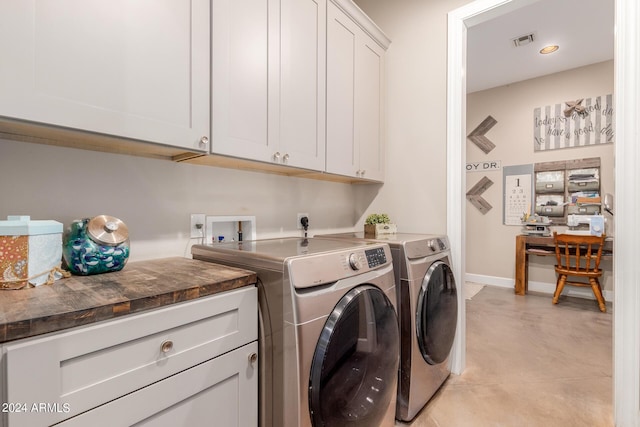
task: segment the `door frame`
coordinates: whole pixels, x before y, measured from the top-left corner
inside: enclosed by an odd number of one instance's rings
[[[614,87],[616,116],[615,131],[617,135],[614,148],[615,164],[615,228],[625,233],[615,233],[614,252],[614,296],[613,363],[614,415],[616,426],[634,426],[640,424],[640,262],[640,248],[633,243],[640,237],[640,222],[635,218],[640,212],[640,199],[635,195],[640,194],[640,175],[637,171],[640,160],[640,124],[637,119],[640,115],[640,29],[637,24],[640,20],[640,6],[636,0],[615,0],[615,83]],[[451,241],[454,274],[463,283],[465,275],[465,219],[466,105],[466,48],[467,28],[538,0],[477,0],[448,13],[447,145],[447,233]],[[465,298],[461,298],[458,329],[452,357],[452,372],[461,373],[465,366]]]

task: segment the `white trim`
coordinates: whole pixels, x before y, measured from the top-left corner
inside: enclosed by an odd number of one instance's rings
[[[638,23],[640,19],[640,9],[637,0],[616,0],[615,22],[616,28],[615,51],[615,87],[614,91],[616,116],[614,157],[615,161],[615,226],[617,230],[614,245],[614,287],[615,291],[614,312],[614,415],[617,426],[636,426],[640,425],[640,285],[640,249],[637,244],[640,233],[640,225],[636,217],[640,209],[640,175],[637,171],[640,152],[639,139],[640,127],[638,121],[640,113],[640,33]]]
[[[466,63],[466,44],[467,25],[471,22],[475,25],[503,13],[507,9],[515,9],[538,0],[477,0],[448,13],[448,39],[447,122],[447,234],[451,243],[453,273],[456,278],[464,277],[465,267],[465,208],[466,168],[466,79],[465,75]],[[451,355],[451,371],[455,374],[462,374],[466,364],[466,352],[465,348],[466,336],[465,300],[463,293],[459,293],[458,325]],[[506,9],[497,10],[500,5]]]
[[[466,176],[462,173],[463,167],[466,163],[466,153],[464,147],[466,100],[466,81],[463,71],[466,66],[466,28],[463,21],[467,15],[459,9],[448,14],[448,50],[447,115],[447,234],[451,244],[452,264],[453,273],[457,283],[463,283],[459,279],[464,277],[465,268],[465,229],[464,190],[466,186]],[[458,292],[458,325],[450,359],[452,373],[460,374],[464,371],[466,364],[466,306],[463,292]]]
[[[615,108],[616,112],[615,173],[616,226],[621,232],[615,233],[614,254],[614,373],[614,418],[617,426],[630,427],[640,425],[640,278],[639,247],[635,244],[640,238],[640,224],[635,217],[640,211],[640,175],[637,171],[640,160],[640,49],[640,7],[636,0],[615,0]],[[451,241],[454,275],[458,278],[464,277],[465,265],[464,255],[465,241],[464,191],[465,187],[465,149],[466,85],[465,76],[466,28],[504,13],[504,6],[508,9],[528,4],[533,0],[476,0],[448,14],[447,148],[447,232]],[[452,355],[454,373],[462,372],[465,365],[465,330],[464,299],[461,295],[459,326]]]
[[[514,289],[515,281],[513,278],[508,278],[467,273],[465,276],[465,281],[491,286]],[[585,288],[566,286],[563,291],[562,295],[593,300],[595,300],[595,296],[590,288]],[[555,291],[555,283],[533,281],[528,281],[528,291],[535,292],[544,294],[553,295]],[[609,290],[603,290],[603,295],[606,302],[613,302],[614,292]]]
[[[387,35],[362,11],[362,9],[351,0],[329,0],[345,13],[364,31],[370,36],[386,51],[390,45],[391,41]]]

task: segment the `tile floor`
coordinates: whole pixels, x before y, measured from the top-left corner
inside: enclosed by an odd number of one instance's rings
[[[461,376],[452,375],[429,403],[410,424],[396,422],[397,427],[513,427],[561,427],[578,426],[582,427],[613,426],[612,383],[612,310],[608,303],[608,313],[600,313],[594,300],[562,297],[558,305],[552,305],[550,295],[538,295],[516,296],[511,289],[484,286],[466,301],[466,317],[467,351],[466,368]]]

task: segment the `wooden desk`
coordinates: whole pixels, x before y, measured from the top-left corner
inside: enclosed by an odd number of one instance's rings
[[[540,236],[522,235],[516,236],[515,261],[515,293],[518,295],[525,295],[528,290],[528,271],[529,255],[544,256],[555,256],[555,248],[553,236],[544,237]],[[604,245],[602,259],[611,259],[613,251],[613,239],[606,238]]]

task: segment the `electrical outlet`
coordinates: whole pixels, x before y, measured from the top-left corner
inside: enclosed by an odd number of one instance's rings
[[[190,219],[190,238],[200,238],[205,236],[205,214],[191,214]]]
[[[296,223],[297,225],[297,229],[303,229],[301,222],[301,220],[303,217],[307,217],[307,220],[309,220],[309,214],[307,213],[298,213],[297,215],[297,219]]]

